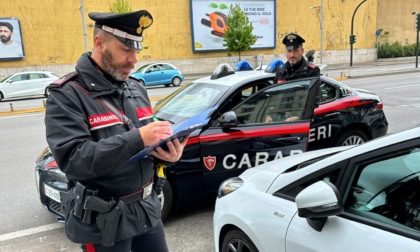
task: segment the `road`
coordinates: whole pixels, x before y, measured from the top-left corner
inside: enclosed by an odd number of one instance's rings
[[[55,219],[41,207],[39,202],[34,179],[34,160],[46,145],[43,112],[30,114],[0,117],[0,126],[3,132],[0,147],[1,158],[0,163],[0,174],[1,178],[0,189],[2,193],[0,197],[0,252],[17,251],[30,251],[34,252],[49,251],[80,251],[77,245],[70,242],[65,238],[63,224],[57,223]],[[368,89],[379,94],[384,102],[384,109],[390,125],[389,132],[395,132],[415,125],[420,124],[420,96],[419,98],[420,83],[418,79],[418,74],[403,74],[394,76],[381,76],[345,80],[352,87]],[[212,222],[213,206],[212,202],[205,206],[198,206],[171,216],[165,224],[166,235],[170,251],[177,252],[200,251],[214,251]],[[162,93],[165,88],[154,89],[155,92]],[[31,101],[39,102],[43,99],[31,99]]]

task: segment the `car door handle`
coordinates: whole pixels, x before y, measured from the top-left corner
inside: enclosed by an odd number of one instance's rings
[[[276,142],[287,143],[293,143],[298,142],[303,138],[301,137],[281,137],[283,138],[279,138],[275,139]]]
[[[323,117],[331,117],[335,116],[340,115],[340,112],[333,112],[335,113],[328,114]]]

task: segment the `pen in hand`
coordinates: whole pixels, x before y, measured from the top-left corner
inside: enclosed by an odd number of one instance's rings
[[[176,124],[175,123],[169,120],[161,118],[159,118],[154,115],[153,115],[150,117],[154,120],[152,121],[166,121],[172,124]]]

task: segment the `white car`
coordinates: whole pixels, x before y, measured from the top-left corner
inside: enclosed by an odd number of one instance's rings
[[[42,95],[47,97],[49,93],[47,87],[49,84],[60,77],[51,72],[47,71],[32,71],[30,72],[22,72],[11,75],[0,81],[0,102],[4,99],[13,98],[17,98],[21,97]]]
[[[227,180],[221,184],[216,202],[214,217],[214,234],[216,251],[247,251],[286,252],[317,251],[328,252],[367,251],[371,252],[393,251],[416,252],[420,250],[420,126],[411,129],[382,137],[354,147],[349,146],[332,148],[309,152],[273,161],[248,169],[239,176]]]

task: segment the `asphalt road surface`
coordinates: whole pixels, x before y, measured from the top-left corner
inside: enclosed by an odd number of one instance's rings
[[[0,176],[1,180],[0,187],[1,192],[0,197],[0,252],[19,251],[43,252],[56,251],[80,251],[79,246],[68,241],[64,233],[63,224],[57,223],[53,216],[44,210],[39,203],[34,177],[34,161],[41,151],[46,147],[44,120],[43,112],[29,114],[0,117],[1,138],[0,143]],[[395,132],[416,125],[420,124],[420,82],[417,73],[391,76],[381,76],[350,80],[344,81],[352,87],[368,89],[380,95],[384,102],[384,108],[389,124],[389,132]],[[214,251],[212,216],[214,207],[212,202],[205,206],[197,206],[172,215],[165,223],[166,236],[170,250],[174,252],[203,251]]]

